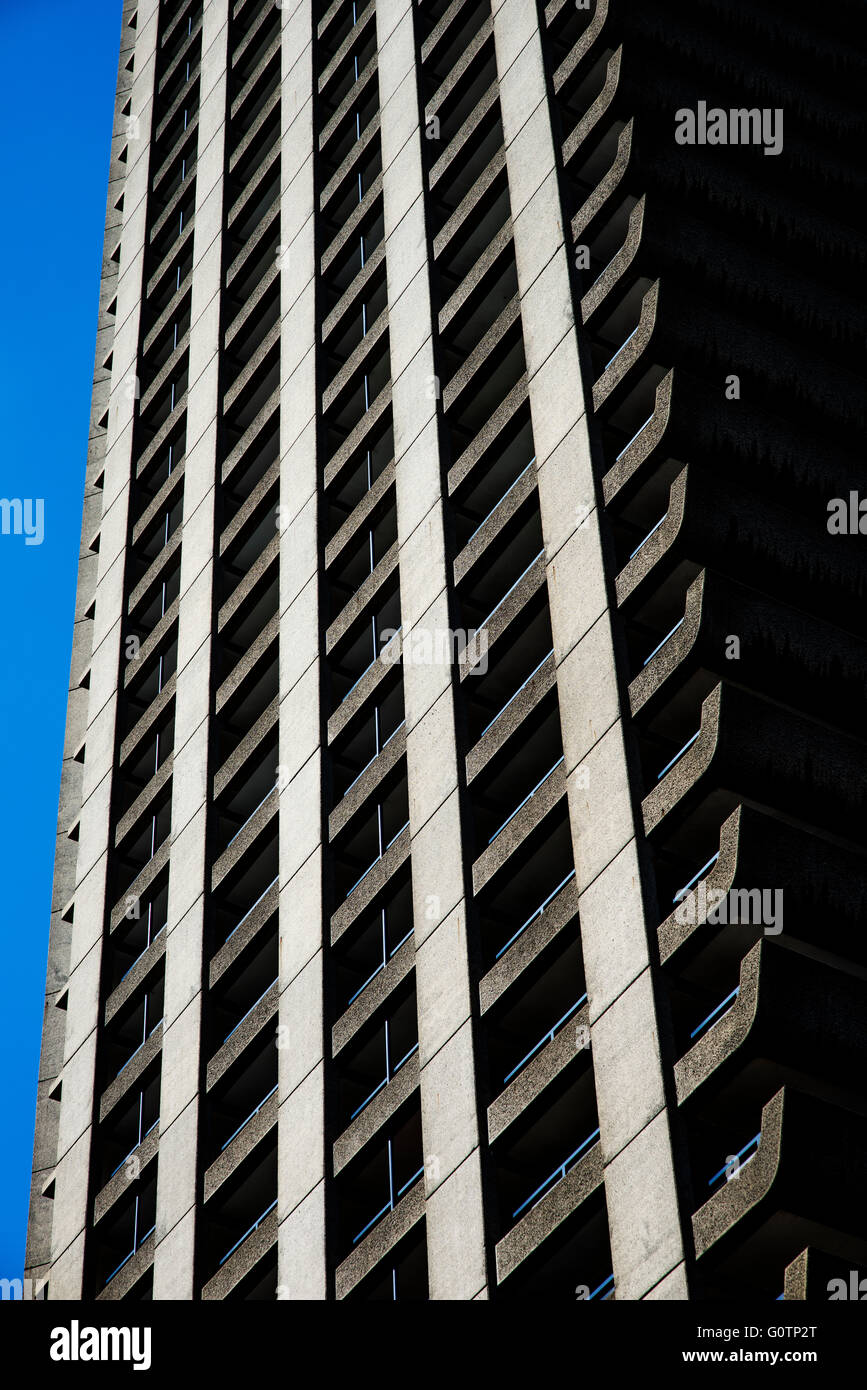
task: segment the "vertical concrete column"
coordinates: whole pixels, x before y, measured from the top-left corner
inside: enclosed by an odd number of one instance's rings
[[[492,0],[498,73],[548,583],[591,1026],[591,1037],[617,1300],[687,1297],[683,1250],[643,900],[597,507],[552,133],[543,67],[537,4],[532,0]]]
[[[123,222],[105,242],[109,258],[120,241],[115,337],[107,412],[101,524],[95,590],[90,600],[80,588],[75,621],[92,619],[92,650],[81,791],[74,898],[62,914],[72,922],[68,969],[67,1006],[55,1168],[49,1299],[82,1298],[93,1114],[100,1098],[95,1093],[103,930],[108,908],[106,874],[124,594],[125,558],[141,295],[144,258],[149,148],[158,18],[158,0],[147,0],[139,8],[131,89],[134,140],[123,123],[113,138],[110,181],[126,169]],[[93,393],[98,427],[106,401],[98,385]],[[120,63],[125,74],[129,52]]]
[[[318,531],[319,509],[316,348],[312,0],[284,1],[282,42],[280,266],[281,304],[280,451],[280,546],[279,723],[280,797],[279,820],[280,930],[278,1065],[278,1298],[320,1301],[326,1297],[324,1050],[323,982],[324,978],[323,821]]]
[[[450,628],[434,359],[414,31],[411,0],[377,0],[377,27],[383,182],[402,624],[422,1119],[425,1155],[426,1223],[430,1298],[467,1301],[485,1293],[486,1275],[480,1156],[454,712],[454,665],[439,656]]]
[[[105,464],[107,429],[99,423],[109,403],[112,369],[104,365],[114,345],[115,315],[107,311],[116,294],[119,266],[111,257],[122,234],[123,210],[117,206],[126,186],[127,160],[120,160],[121,151],[128,150],[131,124],[121,110],[133,88],[134,75],[125,68],[135,50],[136,30],[128,25],[135,4],[129,0],[123,10],[107,202],[91,412],[63,758],[61,774],[41,1054],[37,1090],[37,1106],[25,1274],[36,1297],[50,1269],[53,1198],[42,1191],[50,1185],[57,1159],[59,1105],[51,1095],[63,1065],[66,1010],[65,990],[69,980],[73,903],[76,885],[77,843],[68,836],[82,809],[83,766],[75,757],[86,739],[90,692],[81,683],[91,663],[93,618],[85,615],[95,599],[99,556],[91,547],[101,525],[103,506],[101,479]]]
[[[200,1089],[203,1070],[202,1031],[204,916],[208,866],[206,837],[211,768],[209,764],[214,573],[215,490],[217,463],[222,244],[227,85],[228,0],[208,0],[203,17],[188,393],[171,818],[171,835],[160,1112],[154,1299],[193,1299]]]

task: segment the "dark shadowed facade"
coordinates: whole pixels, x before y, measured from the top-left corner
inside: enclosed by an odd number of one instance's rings
[[[865,82],[845,33],[856,7],[709,1],[549,0],[128,0],[124,5],[52,919],[27,1266],[37,1295],[55,1299],[827,1300],[829,1281],[867,1272],[865,566],[856,492],[867,485],[859,439],[862,246],[853,226],[863,134],[842,99]],[[704,143],[675,140],[677,112],[721,112]],[[828,529],[832,499],[846,499],[855,534]],[[760,142],[774,117],[782,147]]]

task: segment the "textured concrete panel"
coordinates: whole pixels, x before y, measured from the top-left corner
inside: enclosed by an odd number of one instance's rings
[[[323,1180],[280,1224],[278,1232],[278,1298],[283,1300],[304,1301],[318,1301],[326,1299],[325,1226],[325,1184]]]
[[[678,1221],[678,1209],[667,1115],[663,1111],[613,1160],[606,1165],[605,1184],[610,1225],[613,1266],[617,1299],[627,1301],[645,1297],[679,1266],[682,1275],[664,1296],[668,1298],[685,1298],[682,1242]]]
[[[653,1000],[650,973],[648,968],[592,1025],[593,1055],[597,1078],[597,1095],[602,1147],[607,1165],[664,1107],[662,1068],[658,1043],[653,1030]]]
[[[432,1300],[470,1300],[479,1297],[485,1288],[484,1234],[482,1217],[480,1160],[477,1149],[439,1186],[428,1196],[425,1204],[429,1270],[429,1295]]]

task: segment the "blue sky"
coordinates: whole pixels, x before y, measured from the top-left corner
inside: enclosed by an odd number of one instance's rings
[[[16,1277],[23,1264],[59,784],[72,631],[109,156],[122,1],[0,0],[0,173],[4,209],[0,231],[0,498],[44,501],[44,540],[28,547],[22,535],[0,535],[0,766],[4,791],[0,804],[0,1118],[0,1277]]]

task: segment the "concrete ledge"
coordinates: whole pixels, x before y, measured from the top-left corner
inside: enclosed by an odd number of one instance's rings
[[[139,648],[138,660],[127,663],[123,671],[123,685],[125,689],[132,684],[143,668],[144,664],[153,656],[173,626],[177,623],[181,602],[176,598]]]
[[[593,386],[593,409],[598,412],[624,380],[648,347],[656,325],[660,283],[658,279],[644,294],[638,324],[631,337],[622,345],[611,362]]]
[[[221,533],[219,540],[219,553],[221,558],[235,541],[246,525],[255,519],[255,513],[271,490],[279,484],[280,476],[280,459],[275,459],[240,507],[230,522]]]
[[[114,932],[126,916],[129,898],[141,898],[168,862],[171,845],[171,838],[166,838],[154,855],[128,887],[112,910],[109,925],[110,931]]]
[[[119,1300],[126,1297],[138,1281],[153,1266],[155,1247],[155,1236],[152,1232],[136,1252],[114,1276],[109,1283],[97,1296],[97,1301]]]
[[[328,719],[327,734],[329,746],[338,737],[359,713],[381,682],[390,674],[399,663],[402,650],[402,632],[398,631],[380,652],[379,659],[373,661],[365,673],[336,708]]]
[[[137,823],[160,793],[171,782],[173,770],[173,754],[169,754],[128,810],[116,825],[114,839],[114,848],[121,846],[129,834],[137,828]]]
[[[384,779],[397,765],[406,752],[406,724],[400,726],[382,750],[361,774],[329,816],[329,840],[333,842]]]
[[[455,374],[444,387],[442,395],[443,409],[445,413],[454,408],[461,396],[470,386],[477,373],[483,368],[494,349],[517,324],[520,328],[520,311],[519,298],[517,294],[502,310],[495,321]]]
[[[340,230],[321,256],[320,269],[322,276],[326,274],[332,263],[363,221],[367,218],[376,202],[382,195],[382,175],[380,171],[361,201],[342,225]]]
[[[212,957],[209,970],[209,987],[213,987],[229,967],[266,925],[278,908],[279,883],[274,882],[247,917]]]
[[[276,1208],[265,1219],[243,1242],[219,1270],[202,1288],[201,1295],[202,1300],[224,1300],[236,1286],[277,1243],[278,1224]]]
[[[326,654],[330,655],[355,622],[360,618],[365,608],[377,595],[384,585],[396,571],[398,566],[398,543],[395,541],[373,570],[365,579],[337,617],[328,628],[326,634]]]
[[[573,240],[577,243],[618,187],[625,174],[630,159],[634,120],[630,119],[618,137],[617,150],[611,167],[602,178],[579,210],[572,219],[571,228]]]
[[[360,450],[368,436],[379,423],[385,411],[390,407],[392,399],[392,389],[390,381],[380,392],[326,465],[324,472],[324,488],[330,488],[343,469]]]
[[[415,959],[414,941],[411,936],[398,949],[379,973],[364,988],[362,992],[339,1018],[332,1028],[332,1056],[336,1057],[361,1027],[385,1001],[414,967]]]
[[[568,165],[578,150],[597,126],[613,102],[619,85],[622,57],[622,46],[619,46],[608,61],[604,85],[599,95],[563,142],[562,155],[564,166]]]
[[[278,386],[261,408],[222,464],[221,481],[224,485],[262,432],[270,423],[279,410],[280,394]]]
[[[399,1071],[343,1132],[333,1145],[333,1169],[335,1177],[345,1167],[397,1112],[419,1088],[419,1066],[417,1053],[406,1061]]]
[[[589,1006],[585,1004],[540,1051],[528,1062],[488,1108],[487,1114],[488,1136],[491,1143],[501,1136],[508,1128],[568,1065],[581,1055],[590,1066],[589,1052],[576,1049],[576,1031],[583,1026],[589,1028],[590,1015]]]
[[[478,894],[503,866],[524,841],[538,826],[566,794],[566,774],[562,761],[549,775],[545,781],[474,863],[472,873],[474,894]]]
[[[553,86],[555,94],[559,92],[586,54],[590,51],[603,28],[608,16],[608,0],[597,0],[596,8],[590,23],[578,39],[567,57],[556,70],[553,76]],[[546,11],[546,18],[550,24],[553,17],[551,12],[554,7],[549,5]],[[570,3],[570,0],[561,0],[561,3]]]
[[[541,914],[527,927],[521,935],[479,982],[480,1013],[486,1013],[527,967],[531,965],[548,946],[574,918],[578,910],[578,896],[577,883],[574,876],[556,895]]]
[[[623,277],[638,253],[642,234],[646,195],[642,195],[630,214],[626,236],[622,247],[611,260],[597,279],[581,300],[581,314],[585,325],[607,298]]]
[[[387,464],[355,507],[350,515],[333,536],[326,546],[324,563],[327,571],[335,563],[344,549],[382,501],[395,482],[395,467],[393,459]]]
[[[603,1168],[601,1146],[597,1141],[564,1178],[543,1197],[520,1220],[496,1245],[495,1255],[498,1284],[503,1284],[528,1256],[540,1246],[562,1222],[568,1218],[603,1182]]]
[[[481,630],[488,634],[488,652],[499,641],[530,600],[546,583],[545,557],[542,553],[532,564]],[[477,654],[478,646],[476,641],[468,644],[460,658],[458,678],[462,681],[473,672],[480,658]]]
[[[109,1179],[96,1196],[94,1203],[93,1220],[94,1226],[103,1218],[115,1203],[129,1188],[131,1181],[126,1165],[132,1160],[137,1163],[137,1178],[157,1156],[159,1148],[159,1122],[128,1156],[118,1171]]]
[[[253,1118],[249,1120],[205,1172],[203,1184],[203,1201],[207,1202],[276,1124],[278,1112],[278,1096],[276,1090]]]
[[[216,889],[229,872],[235,867],[243,856],[277,815],[279,804],[279,793],[276,785],[251,818],[237,834],[213,865],[211,877],[211,889]]]
[[[338,1267],[336,1273],[336,1298],[340,1300],[346,1297],[352,1290],[425,1215],[424,1180],[420,1180],[407,1192],[390,1213],[383,1217],[351,1254]]]
[[[454,582],[457,586],[483,557],[487,549],[524,503],[537,489],[537,483],[535,463],[531,463],[524,473],[519,477],[468,543],[456,557],[453,565]]]
[[[163,1026],[161,1020],[144,1044],[118,1075],[103,1092],[100,1099],[99,1114],[100,1121],[104,1121],[114,1107],[162,1050],[162,1040]]]
[[[650,834],[708,769],[719,747],[720,735],[720,715],[722,686],[717,686],[702,703],[700,731],[697,739],[644,799],[642,805],[645,834]]]
[[[246,574],[220,609],[217,618],[217,633],[221,634],[227,625],[246,602],[250,609],[257,600],[252,600],[252,595],[260,585],[264,590],[267,584],[272,583],[275,577],[271,570],[276,570],[280,551],[280,536],[275,532]]]
[[[448,477],[448,491],[450,496],[455,492],[478,463],[495,444],[511,423],[523,404],[529,400],[528,379],[525,372],[449,470]]]
[[[106,1000],[104,1011],[104,1023],[108,1024],[122,1006],[138,988],[165,955],[167,932],[161,932],[149,945],[126,975]]]
[[[279,616],[275,615],[269,621],[230,674],[221,685],[217,691],[215,702],[215,713],[219,714],[244,681],[249,677],[257,665],[266,655],[279,638]]]
[[[361,882],[331,917],[331,944],[335,945],[342,935],[409,856],[410,852],[410,829],[407,825]]]
[[[320,194],[319,203],[319,213],[323,215],[340,187],[350,176],[356,163],[360,160],[375,137],[380,133],[380,116],[378,110]]]
[[[457,234],[468,217],[475,211],[480,200],[491,188],[498,176],[505,173],[506,165],[505,150],[501,149],[497,152],[458,205],[434,240],[433,247],[433,258],[436,262]]]
[[[520,693],[498,716],[466,756],[466,775],[468,786],[480,774],[491,759],[504,745],[536,707],[556,684],[556,673],[554,657],[552,652],[533,675]]]
[[[209,1092],[219,1079],[224,1075],[252,1041],[256,1038],[269,1021],[277,1016],[279,997],[279,985],[276,981],[263,997],[218,1049],[208,1062],[206,1076],[206,1087]]]
[[[214,775],[213,784],[213,795],[214,801],[222,796],[231,785],[240,772],[244,770],[249,758],[271,731],[277,728],[279,716],[279,699],[275,696],[242,739],[235,750]]]

